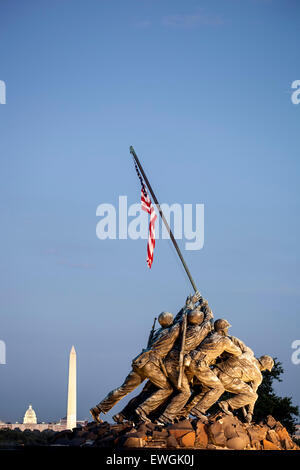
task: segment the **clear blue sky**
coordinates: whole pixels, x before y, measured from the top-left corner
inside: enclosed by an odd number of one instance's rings
[[[7,104],[0,106],[0,204],[1,210],[0,337],[7,345],[7,365],[0,365],[0,420],[19,421],[31,402],[40,421],[55,421],[66,413],[68,354],[74,343],[78,359],[78,417],[86,418],[90,407],[121,382],[129,370],[131,361],[145,344],[154,316],[164,310],[177,312],[191,289],[170,242],[158,240],[151,272],[145,264],[146,240],[99,240],[96,236],[96,208],[101,202],[116,203],[119,195],[127,195],[130,204],[139,201],[140,189],[127,148],[134,144],[161,202],[205,203],[205,243],[202,251],[184,253],[197,284],[217,317],[226,317],[233,325],[231,332],[243,340],[259,354],[270,354],[282,361],[285,371],[283,383],[277,386],[278,394],[292,396],[294,404],[300,405],[299,366],[291,364],[291,342],[300,338],[299,317],[299,150],[300,106],[291,103],[291,82],[300,78],[299,61],[300,4],[295,0],[188,0],[42,0],[0,0],[0,79],[7,83]]]

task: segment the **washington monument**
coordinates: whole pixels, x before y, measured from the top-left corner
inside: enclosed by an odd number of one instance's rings
[[[76,351],[73,345],[70,352],[69,363],[69,369],[68,388],[68,392],[67,415],[67,428],[71,430],[76,427],[77,418],[76,413]]]

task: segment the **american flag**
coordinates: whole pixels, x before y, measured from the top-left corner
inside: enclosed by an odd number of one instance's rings
[[[153,254],[155,246],[155,222],[157,218],[155,211],[150,198],[147,192],[143,179],[137,166],[136,162],[134,162],[136,171],[141,183],[141,206],[144,211],[150,214],[149,231],[148,241],[147,248],[147,263],[149,268],[151,268],[153,261]]]

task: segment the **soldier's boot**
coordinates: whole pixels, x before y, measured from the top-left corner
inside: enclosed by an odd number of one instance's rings
[[[102,411],[98,406],[94,406],[96,407],[90,409],[90,413],[94,421],[99,422],[97,423],[101,423],[103,422],[100,418],[100,414]]]
[[[154,422],[158,425],[161,426],[163,426],[167,424],[172,424],[173,422],[173,420],[172,420],[163,414]]]
[[[179,414],[178,417],[180,420],[187,419],[188,419],[188,417],[190,413],[187,409],[183,409]]]
[[[140,420],[146,423],[152,422],[151,421],[147,416],[144,410],[140,407],[137,407],[135,411]]]
[[[190,412],[191,415],[199,419],[200,421],[204,423],[208,423],[209,420],[208,419],[206,415],[201,411],[195,408],[193,408]]]
[[[121,413],[119,413],[113,416],[112,417],[112,418],[115,422],[119,424],[123,423],[123,422],[125,418],[125,416]]]
[[[228,402],[224,401],[220,401],[218,404],[219,406],[225,414],[230,415],[232,415],[232,413],[229,409],[229,405]]]
[[[179,417],[187,419],[191,411],[198,402],[200,400],[194,401],[196,400],[192,400],[191,402],[184,406],[184,407],[180,412]]]

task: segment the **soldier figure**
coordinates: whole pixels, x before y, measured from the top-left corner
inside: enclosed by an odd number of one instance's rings
[[[169,380],[170,380],[173,386],[178,392],[171,401],[157,421],[157,423],[161,425],[173,422],[176,417],[178,417],[180,412],[188,400],[191,394],[189,382],[184,370],[182,376],[182,381],[180,390],[178,390],[178,379],[180,371],[179,368],[179,359],[181,346],[179,341],[177,340],[174,347],[166,357],[165,364]],[[196,348],[204,339],[212,329],[210,320],[213,318],[213,314],[206,301],[201,298],[201,306],[199,306],[190,311],[187,316],[188,324],[183,352],[185,355]],[[204,309],[205,313],[200,309]]]
[[[274,365],[273,359],[269,355],[264,355],[257,359],[246,352],[238,357],[231,357],[224,361],[216,365],[216,369],[214,371],[226,390],[236,395],[224,401],[220,401],[219,404],[220,408],[227,414],[232,414],[229,409],[234,410],[248,405],[248,412],[245,417],[247,422],[250,423],[252,419],[255,403],[258,397],[257,390],[263,379],[261,371],[266,370],[271,371]]]
[[[114,422],[121,423],[125,420],[133,420],[137,407],[144,401],[152,395],[158,388],[149,380],[145,385],[139,395],[138,395],[130,400],[127,405],[123,408],[121,412],[113,416]],[[173,314],[169,312],[162,312],[158,318],[159,324],[162,326],[152,334],[151,344],[157,340],[161,335],[165,334],[165,330],[172,326],[173,322]]]
[[[235,345],[228,335],[228,329],[231,325],[225,319],[219,319],[214,322],[215,332],[204,340],[196,350],[192,351],[189,358],[187,358],[186,363],[190,376],[195,376],[201,384],[205,386],[205,392],[195,397],[193,402],[198,404],[191,409],[191,414],[206,421],[205,413],[219,398],[225,390],[224,386],[215,373],[211,370],[210,366],[214,364],[217,358],[222,354],[226,352],[233,356],[240,356],[242,352],[239,346]]]
[[[160,332],[153,336],[152,343],[148,349],[142,351],[132,362],[132,369],[126,378],[123,384],[118,388],[110,392],[100,403],[89,410],[95,421],[100,421],[100,413],[106,413],[117,403],[124,397],[136,388],[147,378],[159,389],[152,400],[149,405],[157,407],[167,399],[173,393],[173,388],[166,376],[164,366],[162,361],[172,348],[179,335],[180,329],[180,323],[176,324],[167,328],[163,327]],[[165,312],[159,316],[159,321],[164,325],[168,318],[171,325],[173,321],[173,315]],[[149,421],[145,413],[148,413],[141,408],[136,410],[142,420]]]

